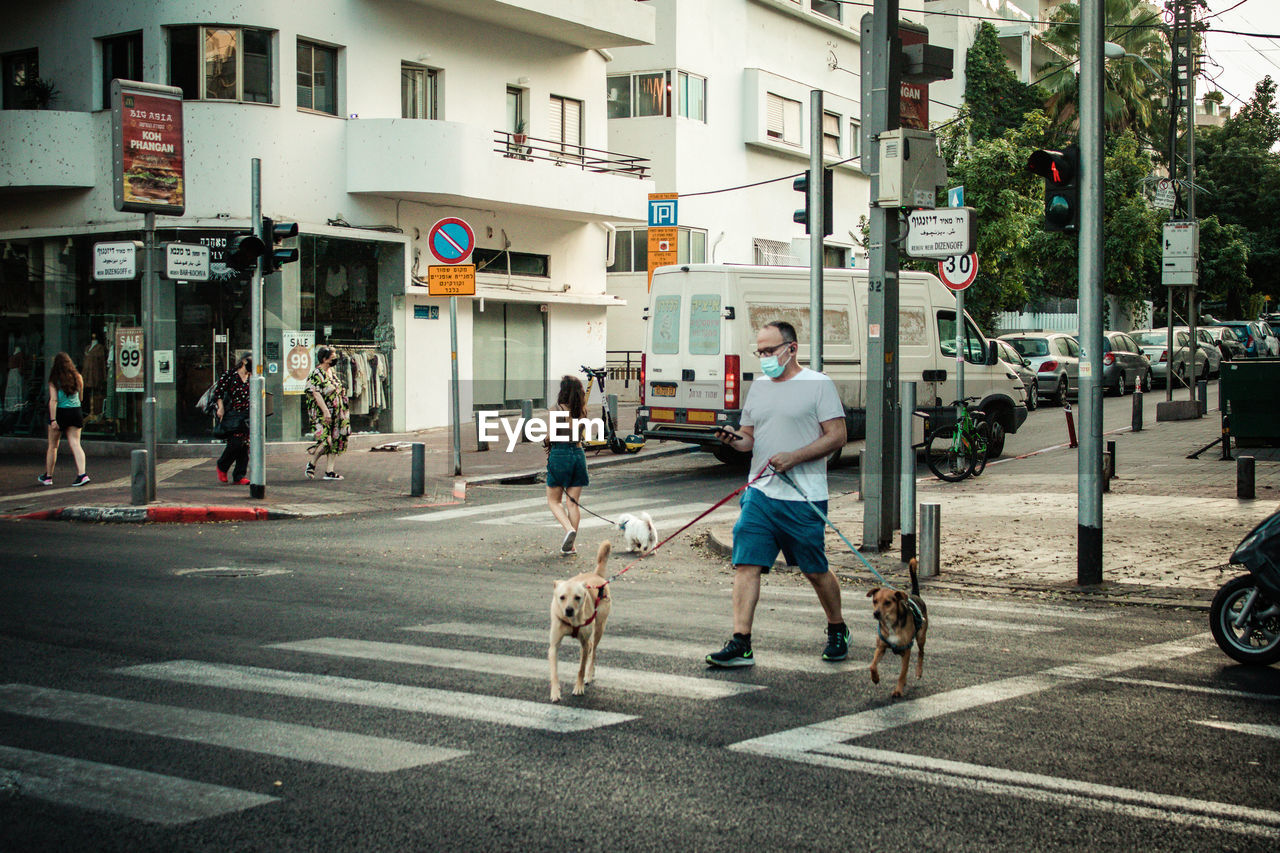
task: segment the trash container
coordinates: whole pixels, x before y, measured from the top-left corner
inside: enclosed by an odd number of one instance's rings
[[[1250,359],[1224,363],[1221,371],[1220,393],[1222,409],[1229,418],[1231,436],[1238,446],[1259,446],[1280,443],[1280,359]]]

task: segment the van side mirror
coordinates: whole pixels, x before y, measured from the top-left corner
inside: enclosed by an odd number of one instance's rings
[[[994,365],[998,363],[999,359],[999,349],[997,345],[994,341],[989,341],[986,365]]]

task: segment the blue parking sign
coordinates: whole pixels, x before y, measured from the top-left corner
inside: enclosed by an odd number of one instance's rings
[[[648,202],[648,227],[673,227],[678,224],[677,205],[677,193],[655,193],[650,195]]]

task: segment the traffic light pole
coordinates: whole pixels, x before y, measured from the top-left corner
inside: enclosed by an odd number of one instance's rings
[[[824,336],[823,332],[824,278],[824,249],[825,235],[830,224],[825,221],[824,214],[826,205],[823,154],[823,92],[819,89],[811,90],[811,123],[810,146],[811,151],[807,199],[808,205],[807,218],[810,228],[810,328],[809,333],[810,355],[810,369],[821,372],[823,368]]]
[[[250,497],[256,499],[265,498],[265,377],[263,373],[263,304],[261,264],[255,261],[250,282],[251,304],[251,339],[253,370],[250,379],[250,432],[249,465]],[[251,161],[251,202],[250,221],[255,232],[262,228],[261,202],[261,160],[254,157]],[[264,242],[269,248],[272,235],[264,235]]]
[[[880,187],[880,135],[899,126],[900,104],[900,41],[898,37],[899,0],[875,0],[873,15],[863,17],[862,37],[871,43],[870,87],[864,100],[864,117],[869,104],[868,136],[875,142],[863,149],[863,171],[870,175],[871,192],[868,286],[868,339],[865,471],[863,475],[864,503],[862,548],[881,552],[891,547],[898,504],[898,471],[900,462],[896,437],[898,396],[899,230],[898,209],[876,206]],[[864,62],[862,70],[865,81],[868,70]]]
[[[156,319],[155,315],[158,298],[158,265],[156,241],[156,213],[147,211],[144,215],[144,237],[142,291],[142,311],[145,323],[143,352],[144,394],[142,413],[142,429],[146,460],[145,495],[148,502],[155,500],[156,494],[157,413],[157,401],[155,381]]]
[[[1103,212],[1103,95],[1104,11],[1101,3],[1081,3],[1079,100],[1080,192],[1078,266],[1078,294],[1080,310],[1080,343],[1084,351],[1079,373],[1080,438],[1078,452],[1078,522],[1077,583],[1084,586],[1102,583],[1102,388]]]

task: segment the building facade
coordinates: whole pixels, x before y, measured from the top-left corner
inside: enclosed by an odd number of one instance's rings
[[[646,195],[654,189],[644,158],[609,152],[605,90],[609,50],[653,42],[655,11],[633,0],[543,0],[533,9],[509,0],[320,0],[302,7],[292,2],[69,0],[11,10],[0,39],[0,341],[8,361],[2,394],[11,431],[41,396],[53,354],[69,351],[86,374],[86,436],[132,440],[139,434],[141,397],[122,373],[121,332],[143,326],[139,281],[97,282],[92,273],[95,242],[142,239],[142,215],[114,210],[110,80],[126,78],[182,88],[187,202],[183,216],[157,216],[157,238],[210,245],[216,281],[160,283],[155,349],[171,359],[157,375],[159,441],[205,438],[210,423],[193,405],[215,376],[250,346],[249,291],[224,267],[227,240],[250,227],[250,160],[261,159],[263,215],[300,224],[299,260],[264,280],[264,374],[275,405],[267,436],[296,441],[305,429],[301,396],[285,391],[290,334],[339,348],[352,394],[353,430],[387,432],[442,426],[450,417],[449,299],[427,296],[430,227],[445,216],[464,219],[476,234],[477,295],[458,298],[458,354],[463,418],[478,408],[503,408],[530,398],[542,405],[561,374],[604,361],[606,315],[622,303],[606,291],[606,257],[615,225],[643,222]]]

